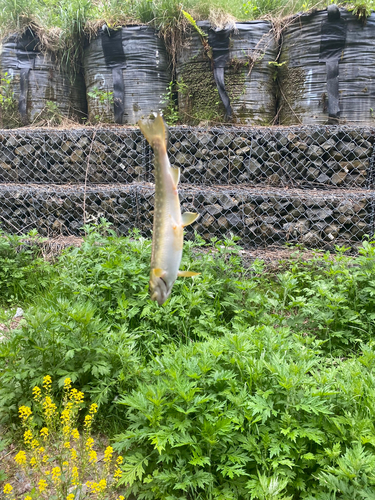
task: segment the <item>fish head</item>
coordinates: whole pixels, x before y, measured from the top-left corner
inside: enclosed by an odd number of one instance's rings
[[[151,271],[149,285],[150,298],[157,301],[160,306],[166,301],[170,294],[172,289],[173,283],[169,283],[166,277],[166,273],[159,269],[152,269]]]

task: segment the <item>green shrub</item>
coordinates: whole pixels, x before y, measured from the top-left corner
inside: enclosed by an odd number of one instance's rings
[[[51,265],[42,258],[40,248],[38,244],[41,240],[36,231],[31,231],[27,236],[7,235],[0,228],[0,304],[4,304],[9,303],[13,305],[19,305],[19,302],[32,299],[35,295],[41,292],[47,287],[50,282],[53,270]]]
[[[235,333],[226,333],[224,337],[177,348],[171,347],[153,361],[143,375],[144,379],[129,395],[124,395],[118,403],[127,406],[128,429],[116,439],[116,449],[127,453],[122,482],[130,484],[127,494],[134,494],[141,499],[258,499],[337,498],[324,495],[329,491],[340,492],[340,483],[345,484],[347,493],[356,491],[356,498],[366,498],[365,491],[374,491],[375,481],[372,468],[375,457],[374,423],[375,411],[374,399],[375,353],[373,347],[366,347],[363,356],[356,360],[333,363],[321,356],[320,342],[309,336],[298,336],[284,328],[258,327]]]

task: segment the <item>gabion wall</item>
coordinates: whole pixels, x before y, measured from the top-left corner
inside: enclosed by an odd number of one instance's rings
[[[331,248],[336,244],[355,245],[367,234],[372,236],[375,230],[374,151],[374,128],[323,127],[213,128],[172,127],[169,136],[169,153],[172,164],[181,168],[180,198],[183,211],[197,211],[201,216],[187,231],[187,237],[192,237],[195,230],[206,239],[235,234],[246,247],[264,247],[271,244],[298,243],[311,247]],[[139,228],[145,236],[151,236],[154,196],[152,151],[137,128],[125,128],[54,130],[17,130],[0,132],[0,227],[7,232],[24,233],[35,227],[43,235],[81,235],[84,222],[95,222],[101,217],[108,219],[119,233],[124,234],[131,228]]]

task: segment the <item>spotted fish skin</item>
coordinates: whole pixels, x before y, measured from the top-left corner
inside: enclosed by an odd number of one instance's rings
[[[177,168],[172,168],[169,161],[166,145],[166,129],[162,118],[159,113],[155,120],[147,122],[142,121],[138,122],[141,131],[154,151],[155,160],[155,198],[150,279],[149,284],[150,297],[161,305],[166,301],[170,294],[173,285],[178,276],[193,276],[199,274],[187,271],[179,271],[183,247],[183,228],[197,219],[198,214],[186,212],[182,215],[177,188],[181,171]]]

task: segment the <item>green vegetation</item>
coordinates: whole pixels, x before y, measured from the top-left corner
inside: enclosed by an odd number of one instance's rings
[[[303,0],[188,0],[182,3],[178,0],[139,0],[135,2],[128,0],[121,2],[117,0],[58,0],[2,0],[0,4],[0,35],[5,36],[12,32],[23,32],[29,26],[39,38],[41,49],[55,52],[62,63],[76,64],[82,52],[84,36],[93,34],[105,23],[111,28],[133,23],[147,23],[161,30],[172,55],[177,48],[181,34],[189,23],[208,18],[215,26],[224,26],[227,22],[250,20],[268,16],[278,19],[299,12],[327,7],[327,1]],[[369,15],[374,5],[372,1],[354,0],[354,2],[337,2],[351,10],[362,19]]]
[[[0,234],[0,323],[10,328],[15,306],[23,306],[26,320],[15,329],[5,328],[0,346],[0,423],[13,436],[20,435],[18,409],[22,404],[34,408],[30,395],[34,386],[41,386],[47,374],[56,382],[55,398],[62,398],[64,381],[68,378],[98,406],[97,427],[113,438],[113,447],[124,456],[122,482],[130,485],[125,494],[145,499],[252,499],[256,500],[277,499],[372,499],[375,486],[374,468],[375,458],[375,346],[374,341],[375,241],[364,241],[356,257],[345,255],[348,249],[340,248],[335,255],[319,253],[305,261],[296,249],[294,257],[271,272],[261,260],[245,265],[234,240],[185,242],[182,268],[201,272],[200,277],[176,281],[171,298],[161,307],[148,299],[148,278],[151,243],[134,232],[128,237],[117,237],[104,220],[98,226],[85,226],[86,236],[80,248],[70,248],[52,262],[40,258],[40,241],[35,231],[23,238]]]
[[[12,84],[11,85],[12,79],[11,77],[6,71],[0,79],[0,126],[6,128],[14,128],[20,126],[22,122],[20,114],[18,110],[18,104],[16,98],[15,100]]]

